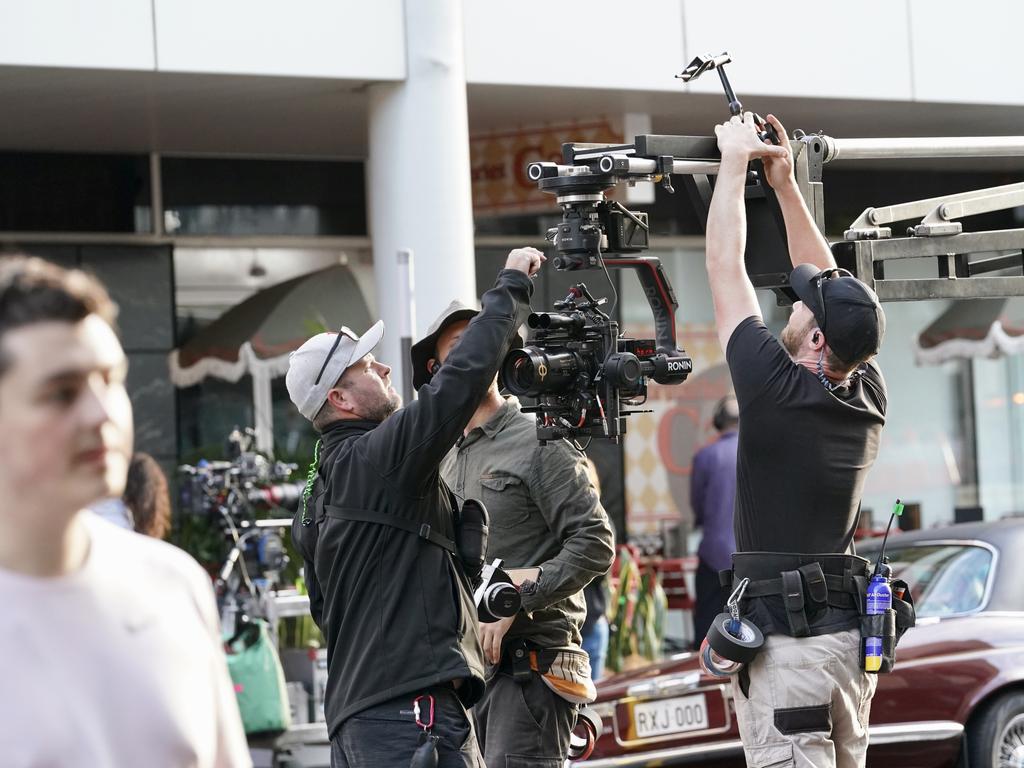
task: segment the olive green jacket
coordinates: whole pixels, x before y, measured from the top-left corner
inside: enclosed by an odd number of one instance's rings
[[[552,441],[542,447],[536,438],[535,417],[521,413],[518,400],[511,396],[485,425],[473,429],[448,455],[441,466],[442,477],[460,499],[481,499],[489,514],[488,562],[501,557],[506,568],[540,567],[541,573],[535,585],[527,584],[523,590],[523,607],[504,640],[525,639],[541,647],[580,646],[580,629],[587,613],[582,588],[609,570],[614,554],[614,534],[606,512],[588,478],[583,454],[565,441]]]

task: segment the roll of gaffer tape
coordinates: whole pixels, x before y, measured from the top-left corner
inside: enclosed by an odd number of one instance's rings
[[[733,617],[727,611],[717,615],[712,623],[707,635],[708,644],[722,657],[729,660],[744,663],[753,660],[764,644],[764,637],[760,629],[750,622],[740,618],[740,630],[738,636],[731,633],[728,628]]]

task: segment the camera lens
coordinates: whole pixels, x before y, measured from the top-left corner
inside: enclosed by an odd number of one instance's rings
[[[485,591],[481,607],[486,616],[495,621],[501,618],[513,616],[520,610],[522,603],[520,592],[513,584],[505,582],[498,582],[490,585]]]
[[[501,368],[501,380],[504,387],[513,395],[532,397],[547,393],[556,393],[568,388],[579,372],[576,356],[571,351],[563,349],[554,349],[543,350],[537,347],[526,347],[521,349],[513,350],[506,356]]]

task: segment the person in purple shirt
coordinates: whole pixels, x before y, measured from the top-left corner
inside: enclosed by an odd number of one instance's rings
[[[717,402],[714,412],[713,424],[719,435],[715,440],[698,451],[693,460],[691,478],[691,506],[693,510],[695,526],[703,528],[703,535],[698,550],[698,566],[696,574],[696,602],[694,612],[694,648],[698,649],[716,615],[722,611],[727,597],[719,581],[718,572],[731,567],[731,557],[736,548],[733,524],[733,514],[736,490],[738,409],[737,399],[730,393]]]

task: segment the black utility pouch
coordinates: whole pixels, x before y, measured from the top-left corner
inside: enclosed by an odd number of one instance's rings
[[[882,641],[882,659],[880,669],[868,673],[878,674],[891,672],[895,664],[896,630],[896,610],[888,609],[884,613],[872,615],[863,615],[860,619],[861,643],[861,667],[865,668],[866,652],[866,637],[880,637]]]
[[[916,612],[911,592],[906,582],[902,580],[894,580],[891,584],[893,594],[892,607],[896,613],[896,627],[895,642],[898,643],[907,630],[916,625]]]

